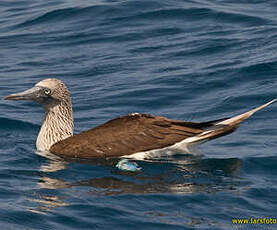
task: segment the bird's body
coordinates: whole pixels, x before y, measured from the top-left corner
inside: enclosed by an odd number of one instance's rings
[[[149,114],[137,114],[137,113],[120,117],[107,122],[97,127],[73,136],[55,144],[50,149],[50,151],[55,154],[70,157],[70,158],[82,156],[82,158],[103,157],[117,157],[131,155],[140,152],[159,149],[171,146],[184,140],[202,133],[206,128],[210,127],[214,124],[213,122],[203,123],[199,123],[185,122],[173,120],[163,117],[157,116],[153,116]]]
[[[206,122],[188,122],[169,119],[165,117],[134,113],[111,120],[97,127],[73,136],[73,118],[70,94],[67,88],[63,82],[57,79],[45,79],[36,84],[34,88],[17,94],[12,94],[6,97],[7,100],[33,100],[41,104],[45,110],[45,117],[36,142],[38,151],[49,151],[62,157],[71,158],[82,158],[86,159],[91,158],[110,157],[135,156],[139,153],[162,149],[181,143],[189,144],[214,138],[227,134],[235,130],[241,122],[250,116],[255,112],[276,101],[276,99],[246,113],[230,118]]]

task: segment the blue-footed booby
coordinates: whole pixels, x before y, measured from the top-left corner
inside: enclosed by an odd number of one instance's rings
[[[39,82],[32,88],[22,92],[9,95],[3,98],[6,100],[31,100],[37,102],[43,106],[45,110],[45,117],[36,141],[37,150],[42,151],[48,151],[59,156],[67,158],[84,158],[82,159],[109,157],[120,157],[122,156],[139,158],[139,154],[153,151],[166,149],[172,147],[183,147],[195,143],[211,139],[231,133],[237,128],[240,123],[257,111],[276,101],[277,99],[272,100],[261,106],[239,115],[233,117],[205,122],[189,122],[169,119],[165,117],[134,113],[116,118],[101,125],[79,134],[73,135],[74,124],[71,99],[69,90],[61,80],[50,78]]]

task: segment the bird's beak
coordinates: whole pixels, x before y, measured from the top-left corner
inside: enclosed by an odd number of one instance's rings
[[[40,87],[36,87],[36,86],[32,88],[25,91],[19,93],[11,94],[7,96],[4,97],[4,100],[16,100],[14,101],[21,100],[36,100],[39,96],[40,95],[39,93],[41,89]]]

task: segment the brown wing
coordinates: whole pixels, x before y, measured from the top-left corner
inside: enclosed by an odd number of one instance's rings
[[[73,136],[68,138],[53,145],[50,150],[54,154],[66,157],[75,158],[114,157],[133,154],[133,153],[162,148],[172,145],[185,139],[196,135],[202,133],[204,128],[212,126],[214,122],[198,123],[177,121],[162,117],[145,114],[132,114],[114,119],[97,127]]]
[[[97,127],[77,135],[68,138],[53,145],[50,150],[53,153],[64,157],[75,158],[117,157],[118,156],[129,155],[134,153],[163,148],[172,145],[189,137],[194,137],[196,138],[191,138],[190,143],[211,139],[227,134],[235,130],[240,123],[256,112],[277,101],[277,99],[275,99],[263,105],[242,114],[229,118],[206,122],[199,123],[178,121],[169,119],[164,117],[155,116],[144,114],[132,114],[115,119]]]

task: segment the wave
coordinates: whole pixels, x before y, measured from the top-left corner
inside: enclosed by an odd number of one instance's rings
[[[47,12],[41,15],[30,20],[27,20],[22,23],[18,24],[17,27],[24,27],[38,24],[55,22],[53,23],[55,23],[72,19],[83,17],[89,13],[94,13],[98,12],[98,13],[102,12],[102,10],[106,9],[106,7],[100,6],[89,6],[91,7],[81,8],[71,8],[57,9]]]
[[[0,130],[25,130],[38,129],[40,126],[29,122],[23,121],[12,119],[0,117]]]
[[[87,24],[92,22],[100,17],[104,19],[106,23],[110,24],[111,23],[120,22],[129,23],[134,21],[137,22],[147,20],[187,20],[191,21],[198,20],[213,20],[217,22],[243,24],[256,26],[266,24],[271,21],[256,15],[254,16],[239,12],[240,13],[225,10],[221,10],[213,8],[203,7],[194,7],[184,8],[186,7],[173,8],[169,6],[151,7],[148,8],[142,5],[136,5],[120,3],[121,4],[99,5],[95,5],[82,8],[80,7],[72,7],[52,10],[45,13],[32,19],[24,21],[24,22],[17,25],[17,27],[24,27],[38,24],[51,23],[59,23],[63,21],[72,21],[75,23],[83,19],[88,20]],[[149,3],[150,7],[151,3]]]

